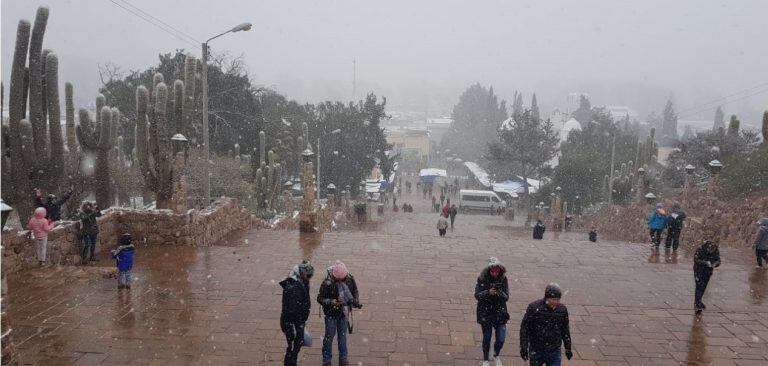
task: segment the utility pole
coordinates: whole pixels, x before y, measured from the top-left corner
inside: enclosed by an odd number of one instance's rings
[[[208,96],[207,68],[208,56],[208,44],[206,42],[202,44],[202,88],[203,110],[203,128],[204,162],[204,192],[205,202],[204,207],[207,207],[210,203],[211,199],[210,184],[210,152],[209,129]]]
[[[352,91],[352,101],[354,102],[356,98],[356,60],[353,59],[352,64],[353,62],[353,72]]]
[[[612,204],[613,186],[613,179],[615,159],[615,141],[616,137],[614,132],[612,139],[611,156],[611,161],[609,177],[608,188],[609,192],[608,193],[608,205]]]
[[[320,195],[320,164],[320,160],[321,150],[320,139],[318,136],[317,143],[317,164],[316,181],[317,197],[318,203],[319,205]]]

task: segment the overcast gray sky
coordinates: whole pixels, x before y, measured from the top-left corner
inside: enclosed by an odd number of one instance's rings
[[[352,59],[357,59],[358,92],[373,91],[388,98],[392,109],[429,109],[431,113],[447,112],[465,87],[474,82],[492,85],[503,98],[510,100],[515,90],[522,90],[527,100],[535,90],[544,108],[563,105],[566,93],[576,91],[590,93],[593,104],[628,105],[646,114],[651,109],[662,110],[664,101],[672,95],[680,111],[704,102],[768,82],[767,2],[763,0],[723,1],[682,0],[602,1],[445,1],[388,0],[384,1],[275,1],[126,0],[136,6],[201,41],[246,20],[254,24],[252,31],[227,35],[210,43],[213,51],[244,55],[255,84],[273,86],[291,98],[313,102],[325,99],[351,99]],[[157,54],[184,47],[200,57],[200,49],[161,31],[108,0],[49,1],[2,0],[2,77],[8,79],[17,22],[21,18],[33,20],[37,5],[47,4],[51,9],[44,47],[54,49],[60,57],[61,81],[73,81],[78,101],[91,100],[99,85],[97,64],[111,61],[126,70],[144,68],[157,63]],[[768,106],[768,92],[727,105],[726,112],[755,116]],[[698,116],[682,117],[710,119],[714,111],[707,111]],[[124,0],[113,0],[127,7]]]

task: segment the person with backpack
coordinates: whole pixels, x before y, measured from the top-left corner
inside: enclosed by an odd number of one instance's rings
[[[352,332],[351,318],[352,314],[352,308],[363,308],[359,301],[358,289],[355,280],[343,262],[336,260],[335,264],[328,268],[326,279],[322,282],[316,301],[322,306],[325,317],[325,332],[323,340],[322,353],[322,366],[330,366],[332,359],[332,349],[333,339],[338,335],[339,366],[348,366],[347,332]]]
[[[662,203],[657,203],[656,208],[652,213],[647,221],[650,232],[651,243],[652,249],[658,250],[660,245],[661,235],[667,223],[667,216]]]
[[[94,260],[94,256],[96,241],[99,231],[97,222],[97,218],[101,216],[98,206],[88,201],[84,201],[80,209],[77,214],[77,217],[80,221],[80,234],[82,239],[83,245],[81,253],[81,263],[86,264]]]
[[[296,366],[298,361],[298,355],[302,346],[304,345],[305,333],[305,324],[309,317],[311,308],[311,299],[309,293],[309,281],[313,277],[314,269],[310,262],[306,260],[299,264],[294,265],[288,276],[278,284],[283,288],[282,299],[282,309],[280,319],[281,330],[286,335],[287,346],[284,358],[284,366]]]
[[[46,218],[47,214],[45,207],[39,207],[35,209],[33,216],[29,220],[27,224],[27,229],[30,230],[30,234],[34,239],[36,243],[36,255],[40,266],[44,265],[46,261],[47,244],[49,232],[54,228],[53,220]]]
[[[669,213],[666,226],[667,226],[667,235],[665,241],[665,249],[669,250],[671,246],[673,251],[678,251],[680,234],[683,228],[683,222],[686,218],[686,214],[682,209],[680,204],[676,202],[672,207],[672,211]]]
[[[482,343],[483,359],[483,366],[489,366],[489,358],[491,339],[495,331],[495,337],[493,359],[496,366],[503,366],[499,356],[505,342],[506,324],[510,318],[506,304],[509,299],[508,281],[504,264],[495,257],[490,257],[487,266],[480,272],[475,288],[475,297],[477,301],[477,321],[481,326],[483,337]]]

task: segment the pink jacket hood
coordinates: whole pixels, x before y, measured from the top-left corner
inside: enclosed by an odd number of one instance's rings
[[[47,212],[45,208],[39,207],[34,211],[34,215],[29,221],[27,227],[28,230],[32,231],[34,238],[39,239],[47,237],[49,232],[54,228],[54,224],[45,218]]]

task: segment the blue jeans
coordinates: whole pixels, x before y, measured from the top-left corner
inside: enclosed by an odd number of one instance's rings
[[[83,246],[81,254],[82,263],[86,263],[86,258],[90,253],[89,260],[93,260],[94,256],[95,247],[96,239],[96,234],[82,234]]]
[[[332,358],[332,345],[334,337],[338,334],[338,345],[339,357],[340,359],[348,357],[347,344],[347,339],[348,323],[345,317],[336,317],[326,316],[325,319],[325,335],[324,333],[322,352],[323,362],[330,362]]]
[[[494,357],[498,356],[504,344],[505,338],[506,329],[506,325],[504,324],[493,325],[489,323],[481,324],[482,333],[483,335],[482,346],[484,361],[489,361],[489,354],[491,339],[492,337],[492,333],[495,329],[496,336],[494,346]]]
[[[130,270],[128,271],[120,271],[119,270],[117,280],[118,278],[118,285],[121,286],[130,286],[131,284],[131,272]]]
[[[551,366],[561,366],[561,350],[556,351],[544,352],[531,352],[530,357],[530,366],[540,366],[544,365]]]

